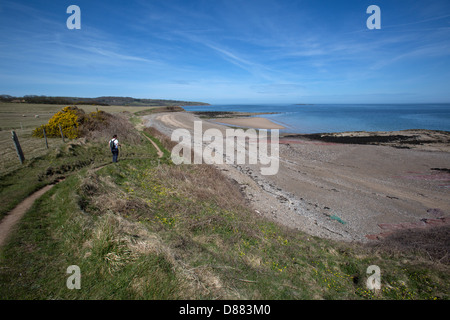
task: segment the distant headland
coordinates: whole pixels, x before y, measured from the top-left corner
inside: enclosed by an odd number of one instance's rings
[[[43,104],[49,104],[86,105],[119,106],[181,106],[208,105],[209,103],[188,101],[158,99],[147,99],[127,97],[105,96],[94,98],[70,97],[66,97],[38,95],[26,95],[22,97],[17,97],[3,94],[5,95],[0,95],[0,102],[26,103]]]

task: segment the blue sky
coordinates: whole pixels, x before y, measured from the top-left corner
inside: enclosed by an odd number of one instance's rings
[[[306,0],[176,0],[82,1],[78,0],[38,1],[1,0],[0,5],[0,93],[19,96],[29,94],[44,95],[93,97],[110,95],[144,98],[192,100],[208,102],[212,104],[229,103],[403,103],[450,102],[450,0],[411,1],[359,0],[344,1]],[[74,4],[81,8],[81,30],[70,30],[66,27],[67,7]],[[366,27],[367,7],[374,4],[381,8],[381,30],[370,30]]]

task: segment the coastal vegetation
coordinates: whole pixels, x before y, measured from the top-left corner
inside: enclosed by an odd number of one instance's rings
[[[0,95],[0,102],[18,103],[39,104],[73,105],[88,105],[111,106],[169,106],[192,105],[208,105],[208,103],[187,101],[170,100],[158,99],[150,99],[126,97],[122,97],[106,96],[93,98],[71,97],[58,97],[39,95],[26,95],[22,97],[18,97],[7,95]]]
[[[232,118],[238,118],[247,117],[265,114],[274,114],[277,112],[245,112],[225,111],[195,111],[191,112],[193,113],[201,119],[211,119]]]
[[[0,249],[0,296],[4,299],[340,299],[449,299],[449,267],[445,251],[395,246],[386,241],[371,246],[326,240],[287,228],[259,216],[249,207],[238,186],[211,165],[174,165],[169,158],[174,142],[153,128],[138,130],[140,119],[136,113],[104,113],[106,121],[115,121],[115,132],[121,139],[122,148],[119,163],[111,164],[109,150],[105,141],[112,131],[110,126],[92,126],[77,137],[63,143],[61,139],[50,138],[50,150],[42,150],[19,167],[9,166],[2,172],[1,187],[2,215],[6,214],[23,199],[46,184],[60,182],[35,202],[17,227],[6,245]],[[381,290],[369,290],[366,285],[367,269],[371,265],[379,265],[381,272]],[[67,266],[78,265],[81,271],[81,288],[73,291],[67,288]],[[41,139],[32,136],[30,127],[26,137],[33,144],[41,144]],[[161,158],[146,137],[151,139],[165,152]],[[448,230],[440,229],[441,234],[448,239]],[[46,122],[34,123],[36,128]]]
[[[57,113],[49,120],[48,124],[43,125],[37,128],[33,132],[32,136],[42,138],[45,134],[49,137],[57,137],[62,134],[66,137],[70,139],[76,139],[79,135],[79,127],[81,119],[79,109],[75,107],[64,107],[61,111]]]

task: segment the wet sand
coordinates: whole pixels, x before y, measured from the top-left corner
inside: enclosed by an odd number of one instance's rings
[[[244,118],[221,118],[218,120],[213,120],[213,121],[221,124],[225,124],[242,127],[248,128],[265,129],[285,129],[285,127],[280,125],[273,122],[268,119],[260,117],[248,117]]]
[[[397,132],[382,132],[376,133],[358,132],[315,135],[286,135],[280,138],[280,164],[278,174],[264,177],[260,172],[260,165],[215,165],[228,177],[236,181],[256,213],[290,227],[316,236],[337,240],[367,242],[385,236],[394,230],[405,228],[420,228],[449,224],[450,200],[449,194],[450,182],[450,145],[448,133],[423,130],[409,130]],[[177,128],[193,129],[193,122],[200,119],[191,113],[181,112],[169,114],[157,114],[144,117],[145,125],[152,126],[168,136]],[[203,130],[214,128],[224,131],[227,127],[210,120],[203,120]]]

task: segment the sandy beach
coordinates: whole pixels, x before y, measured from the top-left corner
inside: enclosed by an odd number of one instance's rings
[[[248,117],[244,118],[222,118],[218,120],[212,120],[218,123],[247,128],[266,129],[285,129],[285,127],[280,125],[273,122],[268,119],[260,117]]]
[[[408,131],[371,133],[363,132],[342,133],[319,135],[285,135],[280,138],[280,162],[278,174],[271,176],[261,176],[259,165],[246,165],[230,164],[216,165],[225,175],[239,184],[241,190],[256,213],[290,227],[312,235],[335,240],[369,242],[386,236],[397,230],[445,225],[449,223],[450,201],[448,195],[450,184],[450,138],[448,133],[423,130],[406,130]],[[144,117],[144,124],[155,128],[169,136],[175,128],[194,129],[194,121],[201,121],[195,114],[185,112],[155,114]],[[254,128],[278,128],[276,124],[256,118],[229,118],[226,124]],[[223,131],[228,127],[213,120],[203,120],[203,131],[213,127]]]

